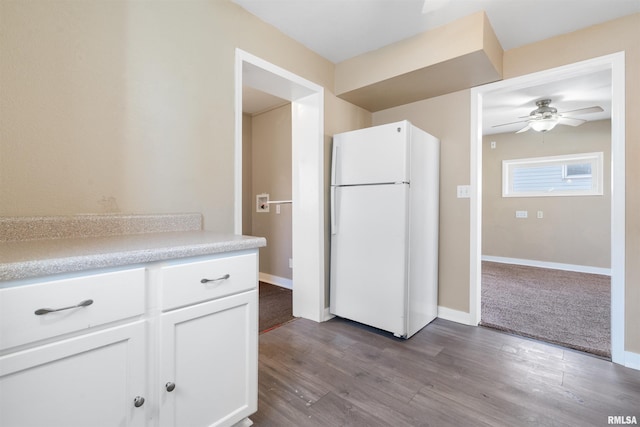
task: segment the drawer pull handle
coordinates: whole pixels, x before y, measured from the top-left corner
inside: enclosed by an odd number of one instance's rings
[[[140,396],[136,396],[134,399],[134,406],[137,408],[142,406],[145,402],[145,401],[144,397]]]
[[[83,301],[76,305],[61,308],[55,309],[47,308],[43,308],[39,309],[34,312],[35,315],[42,315],[54,312],[56,312],[73,309],[77,308],[86,307],[90,305],[94,302],[92,299],[88,299]]]
[[[226,280],[230,278],[230,274],[225,274],[225,275],[215,279],[207,279],[205,278],[201,279],[201,283],[205,283],[219,281]]]
[[[167,382],[165,385],[167,392],[171,392],[176,388],[175,383],[171,382]]]

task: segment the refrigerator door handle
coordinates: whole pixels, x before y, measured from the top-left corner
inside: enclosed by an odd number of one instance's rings
[[[335,196],[336,190],[337,190],[335,186],[331,186],[331,192],[330,196],[331,210],[330,214],[331,216],[331,234],[333,235],[337,234],[337,229],[336,206],[336,194]]]
[[[336,181],[337,174],[338,160],[339,147],[334,140],[332,151],[332,166],[331,185],[339,185]]]

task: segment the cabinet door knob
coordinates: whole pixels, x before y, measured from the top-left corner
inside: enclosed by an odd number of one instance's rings
[[[145,400],[144,397],[138,396],[137,395],[134,399],[134,406],[136,407],[140,407],[144,404]]]
[[[167,382],[165,385],[167,392],[172,392],[175,388],[175,383],[171,382]]]

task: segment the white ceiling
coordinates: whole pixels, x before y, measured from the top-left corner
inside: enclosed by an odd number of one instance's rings
[[[448,23],[481,10],[485,11],[504,50],[511,49],[640,11],[640,0],[249,0],[232,0],[248,11],[329,60],[336,63]],[[610,117],[610,76],[606,73],[599,73],[573,81],[564,81],[513,92],[501,93],[485,100],[483,125],[484,133],[516,132],[523,124],[493,128],[497,124],[516,121],[536,108],[534,101],[548,97],[559,112],[599,105],[605,112],[577,117],[589,120],[597,120]],[[279,99],[255,99],[257,94],[248,92],[244,102],[245,112],[257,113],[287,102]],[[434,10],[423,13],[423,6]]]
[[[481,10],[485,11],[504,50],[510,49],[634,13],[640,11],[640,0],[426,0],[426,5],[436,9],[427,13],[422,13],[425,0],[232,0],[248,11],[332,62],[337,63],[364,53],[443,25]]]

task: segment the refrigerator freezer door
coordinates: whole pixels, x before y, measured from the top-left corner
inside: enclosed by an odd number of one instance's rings
[[[350,185],[405,182],[409,182],[409,167],[408,122],[399,122],[335,135],[333,140],[332,167],[331,185]]]
[[[407,255],[407,231],[408,221],[407,210],[408,184],[391,185],[373,185],[336,188],[334,196],[335,222],[331,245],[331,280],[330,313],[391,332],[399,336],[406,336]]]

